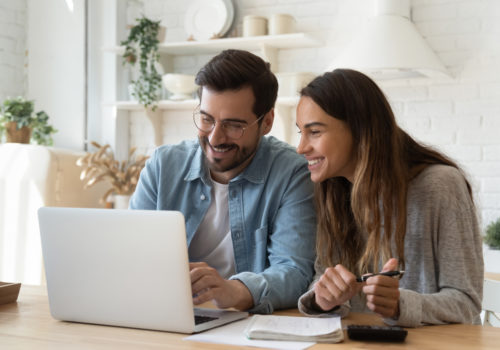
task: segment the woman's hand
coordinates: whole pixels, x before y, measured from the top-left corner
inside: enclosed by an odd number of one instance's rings
[[[399,315],[399,279],[387,276],[377,275],[367,279],[362,289],[363,292],[366,296],[367,303],[366,304],[369,309],[383,317],[390,318],[397,318]],[[385,271],[398,270],[398,264],[397,259],[392,258],[387,261],[382,270],[383,273]]]
[[[315,303],[324,311],[330,310],[336,306],[340,305],[349,300],[360,290],[362,284],[356,282],[356,276],[349,271],[342,265],[339,264],[334,267],[328,267],[315,285],[314,284],[315,298]]]

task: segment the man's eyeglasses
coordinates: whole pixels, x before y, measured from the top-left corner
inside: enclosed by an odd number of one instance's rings
[[[226,136],[232,139],[237,139],[241,138],[246,130],[255,124],[265,116],[265,113],[255,121],[248,125],[244,122],[233,121],[229,120],[224,120],[220,122],[224,133]],[[214,128],[217,122],[211,117],[197,110],[193,112],[193,118],[195,126],[201,131],[205,133],[210,133]]]

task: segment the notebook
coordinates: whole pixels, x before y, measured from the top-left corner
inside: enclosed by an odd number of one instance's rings
[[[179,211],[158,211],[41,207],[38,213],[50,311],[53,317],[60,320],[184,333],[195,333],[246,317],[248,313],[229,310],[193,308],[184,217]],[[198,318],[205,322],[195,325],[195,312]]]
[[[265,315],[253,315],[243,333],[250,339],[281,340],[292,341],[318,342],[323,343],[335,343],[343,341],[344,337],[340,316],[330,317],[305,317],[287,316]]]

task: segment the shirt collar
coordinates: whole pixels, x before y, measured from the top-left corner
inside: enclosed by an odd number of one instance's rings
[[[270,157],[269,142],[266,136],[263,136],[260,141],[256,153],[250,163],[241,173],[231,180],[231,182],[236,182],[244,179],[250,182],[257,183],[264,183],[270,166]]]
[[[196,152],[193,158],[188,172],[184,178],[185,181],[192,181],[201,178],[203,182],[207,185],[211,183],[209,174],[206,166],[204,162],[204,156],[201,146],[200,148],[199,141],[196,150]]]

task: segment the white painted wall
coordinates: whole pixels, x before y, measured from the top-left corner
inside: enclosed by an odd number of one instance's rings
[[[28,87],[27,94],[30,99],[35,99],[35,110],[45,110],[50,117],[50,122],[59,131],[53,136],[55,146],[65,148],[77,150],[83,149],[85,133],[85,43],[84,0],[28,0]]]
[[[413,136],[442,150],[459,162],[469,174],[473,184],[483,226],[500,216],[500,40],[500,0],[412,0],[412,17],[418,29],[452,74],[453,78],[448,81],[438,80],[407,80],[380,84],[390,100],[400,124]],[[373,14],[369,0],[234,0],[236,16],[232,35],[240,35],[243,16],[252,14],[266,16],[275,13],[289,13],[297,19],[297,30],[316,35],[324,40],[325,47],[288,50],[279,51],[279,71],[310,71],[320,74],[353,37],[358,29]],[[145,14],[158,19],[167,27],[167,41],[184,41],[187,35],[184,29],[184,15],[190,1],[180,3],[175,0],[146,0],[144,4]],[[189,114],[183,121],[177,114],[163,118],[164,142],[169,143],[194,135]],[[151,150],[153,137],[151,126],[138,114],[131,117],[130,143],[146,151]],[[210,58],[206,56],[193,57],[185,56],[174,59],[174,71],[193,74]],[[168,125],[175,125],[177,131],[172,133]]]
[[[26,16],[27,12],[26,0],[1,0],[0,3],[0,103],[5,99],[10,97],[21,96],[25,94],[26,88],[25,51],[26,49],[27,20]]]

